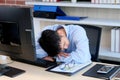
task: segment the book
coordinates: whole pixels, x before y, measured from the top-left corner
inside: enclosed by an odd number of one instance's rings
[[[100,0],[95,0],[95,3],[100,3]]]
[[[116,37],[115,39],[116,35],[116,28],[112,28],[114,29],[111,29],[111,51],[115,52],[113,51],[115,51],[115,45],[116,47],[115,42]]]
[[[106,5],[107,1],[108,0],[103,0],[103,4],[104,2]]]
[[[116,32],[115,35],[116,33],[115,37],[116,35],[115,39],[116,37],[115,42],[115,52],[120,52],[120,28],[117,28],[115,32]]]
[[[116,4],[120,4],[120,0],[116,0]]]
[[[46,71],[57,73],[66,75],[70,76],[83,69],[89,65],[93,63],[91,62],[92,61],[81,64],[75,63],[74,65],[70,63],[69,62],[69,66],[68,63],[66,66],[66,63],[63,63],[57,66],[53,67],[47,69]],[[72,67],[70,67],[71,65]],[[74,66],[72,66],[72,65],[73,65]]]
[[[115,4],[115,0],[111,0],[111,4]]]
[[[76,3],[78,1],[76,0],[71,0],[72,3]]]
[[[102,2],[103,4],[103,0],[99,0],[100,5]]]
[[[107,0],[107,3],[110,4],[111,4],[111,0]]]
[[[95,3],[95,0],[91,0],[91,3]]]

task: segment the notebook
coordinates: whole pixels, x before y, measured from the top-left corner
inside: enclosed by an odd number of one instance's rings
[[[67,65],[64,63],[61,64],[47,69],[46,71],[48,71],[62,74],[70,76],[79,71],[83,69],[89,65],[93,63],[91,62],[87,62],[83,64],[77,64],[77,63],[73,65],[74,64],[70,64],[68,65],[67,63]]]

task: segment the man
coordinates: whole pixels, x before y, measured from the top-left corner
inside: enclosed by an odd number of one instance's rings
[[[81,26],[75,25],[61,25],[55,24],[57,25],[48,26],[43,29],[39,35],[38,39],[36,39],[37,41],[36,47],[37,51],[36,49],[37,56],[38,58],[42,58],[46,60],[53,61],[54,61],[54,58],[56,58],[56,61],[61,62],[69,62],[73,60],[76,62],[80,63],[84,63],[92,60],[91,59],[89,48],[89,43],[85,30]]]

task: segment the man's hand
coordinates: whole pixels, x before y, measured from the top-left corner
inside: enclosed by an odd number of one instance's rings
[[[52,57],[48,56],[47,56],[42,59],[50,61],[54,62],[54,59]]]
[[[69,55],[69,54],[64,52],[60,52],[58,55],[58,58],[63,57],[68,57]]]

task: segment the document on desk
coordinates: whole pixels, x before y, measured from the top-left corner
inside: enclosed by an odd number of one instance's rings
[[[59,73],[62,73],[70,76],[71,75],[81,70],[91,64],[93,62],[87,62],[83,64],[71,63],[68,64],[64,63],[61,64],[56,67],[49,69],[47,71]]]

